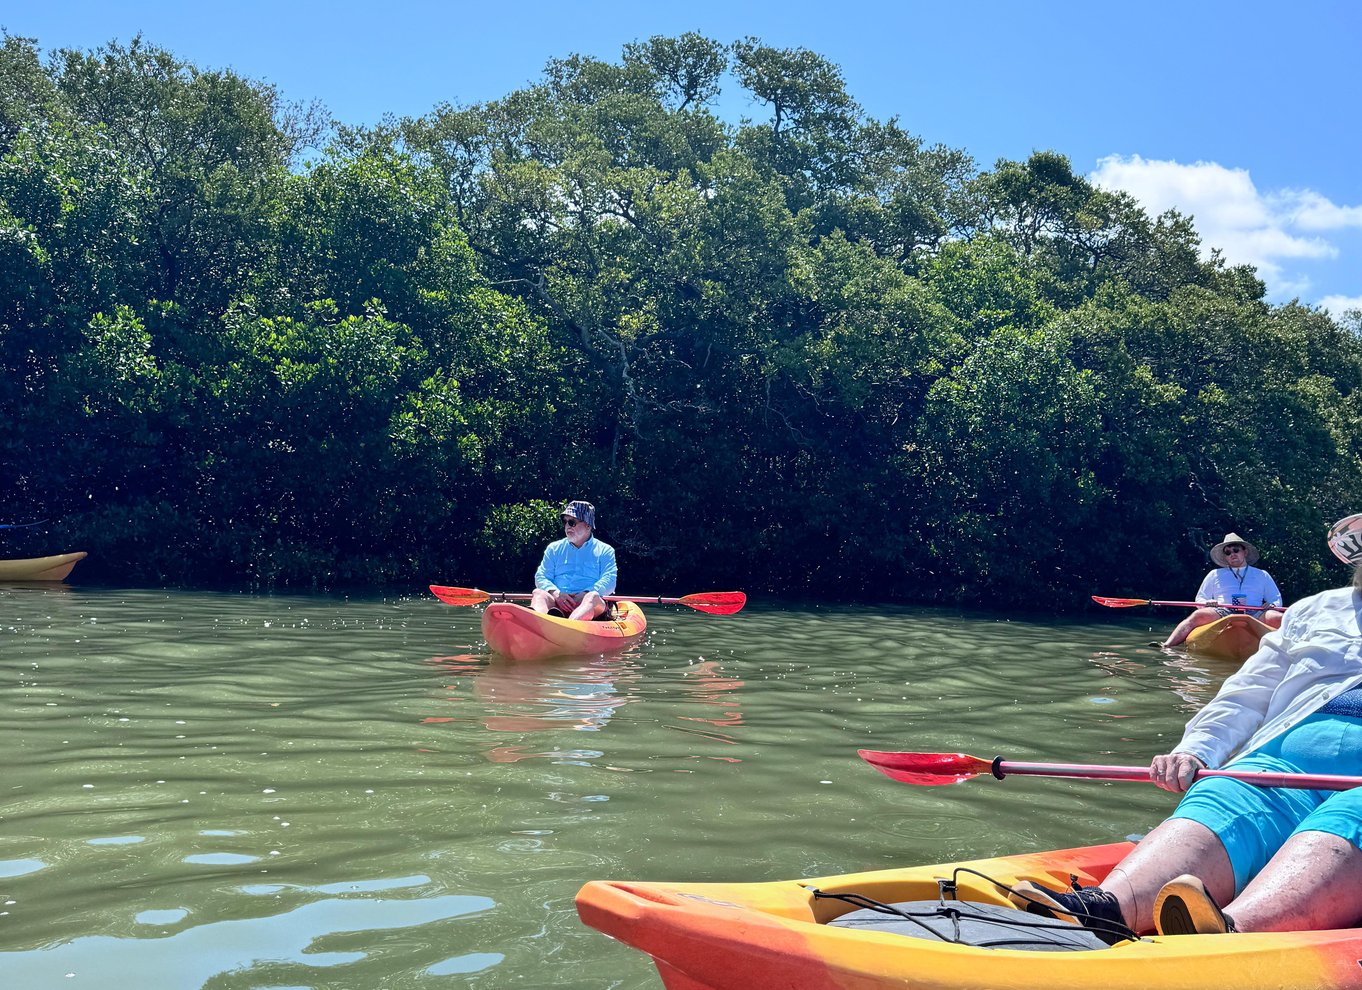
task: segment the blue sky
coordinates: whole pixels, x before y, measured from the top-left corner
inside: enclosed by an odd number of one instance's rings
[[[386,113],[420,116],[441,102],[470,103],[495,98],[536,79],[547,59],[579,53],[615,60],[626,42],[694,30],[725,43],[753,35],[774,46],[809,48],[841,66],[850,93],[874,118],[894,117],[925,141],[963,149],[985,168],[1001,157],[1023,160],[1033,150],[1052,149],[1069,156],[1075,170],[1108,187],[1128,190],[1155,213],[1172,206],[1194,216],[1205,245],[1258,268],[1275,303],[1295,298],[1338,314],[1362,306],[1362,97],[1357,80],[1357,41],[1362,35],[1362,4],[1343,0],[1155,0],[1092,2],[966,0],[952,4],[906,0],[852,4],[694,0],[653,10],[637,3],[525,0],[509,3],[246,1],[199,5],[177,0],[49,0],[0,10],[0,28],[37,40],[43,49],[90,48],[137,34],[203,68],[226,68],[276,85],[291,100],[320,101],[343,123],[373,123]]]

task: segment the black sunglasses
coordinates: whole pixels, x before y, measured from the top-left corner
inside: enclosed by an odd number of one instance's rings
[[[1228,554],[1231,553],[1242,553],[1245,551],[1245,547],[1241,546],[1228,546],[1224,548],[1224,553]]]
[[[566,517],[562,517],[562,523],[567,526],[575,526],[580,520],[573,518]]]

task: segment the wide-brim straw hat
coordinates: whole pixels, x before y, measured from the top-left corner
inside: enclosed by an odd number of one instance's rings
[[[1354,564],[1362,559],[1362,513],[1357,513],[1343,518],[1331,526],[1328,535],[1329,546],[1334,555],[1346,564]]]
[[[1258,550],[1253,544],[1232,532],[1227,534],[1222,541],[1211,548],[1210,557],[1218,566],[1225,567],[1230,566],[1224,552],[1224,547],[1228,544],[1239,544],[1245,546],[1245,564],[1251,565],[1256,563],[1260,555]]]

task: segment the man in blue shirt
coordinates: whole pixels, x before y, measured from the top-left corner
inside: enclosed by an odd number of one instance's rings
[[[575,499],[567,503],[560,514],[566,537],[548,545],[535,575],[536,588],[532,595],[531,608],[547,615],[551,610],[575,620],[591,620],[606,612],[608,604],[605,598],[615,592],[617,569],[614,548],[594,537],[595,521],[594,505]]]

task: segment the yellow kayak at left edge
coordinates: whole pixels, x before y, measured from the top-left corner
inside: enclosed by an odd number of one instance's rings
[[[0,560],[0,581],[61,581],[69,575],[75,564],[87,556],[86,552],[70,553],[36,558]]]

